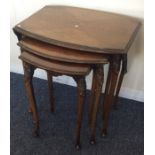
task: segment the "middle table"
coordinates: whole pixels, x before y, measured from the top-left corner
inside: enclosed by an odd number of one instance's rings
[[[89,118],[89,122],[91,126],[91,144],[95,143],[95,129],[96,115],[100,98],[103,83],[104,73],[103,68],[103,64],[107,64],[108,63],[108,59],[103,55],[97,54],[92,54],[85,52],[84,54],[82,51],[74,50],[69,49],[56,46],[45,43],[31,38],[25,37],[20,40],[18,44],[21,48],[21,51],[27,51],[28,53],[32,53],[34,58],[30,58],[30,56],[26,58],[29,63],[33,62],[33,64],[37,64],[38,66],[39,61],[38,63],[36,62],[38,58],[35,58],[35,55],[40,57],[40,61],[46,62],[53,61],[58,61],[62,63],[67,63],[68,67],[77,64],[85,65],[90,66],[93,70],[93,80],[91,94],[91,98],[90,100],[91,104]],[[50,72],[48,72],[48,77],[49,89],[51,89],[51,84],[50,80],[51,80]],[[53,97],[50,93],[50,99],[52,107],[52,111],[54,111],[53,101]],[[58,69],[60,70],[64,70],[64,67],[60,68]],[[43,67],[44,65],[39,64],[39,66]],[[50,69],[53,66],[49,66]]]

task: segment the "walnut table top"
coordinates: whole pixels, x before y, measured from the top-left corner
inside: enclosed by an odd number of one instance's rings
[[[140,24],[138,20],[134,18],[122,15],[101,11],[79,8],[75,7],[61,6],[46,6],[25,20],[15,26],[14,31],[22,34],[51,44],[69,48],[74,49],[85,51],[98,53],[117,54],[126,54],[139,28]]]

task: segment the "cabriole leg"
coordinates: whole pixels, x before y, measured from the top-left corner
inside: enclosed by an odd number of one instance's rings
[[[88,121],[89,125],[91,125],[92,117],[93,110],[94,106],[94,101],[96,90],[96,85],[97,81],[96,76],[97,78],[96,73],[96,68],[93,68],[93,76],[92,85],[90,99],[90,105],[89,109],[90,107],[89,112],[89,117],[88,115],[89,123]]]
[[[103,110],[103,123],[102,136],[108,135],[107,134],[107,130],[109,121],[109,119],[111,108],[113,104],[115,90],[117,82],[118,74],[119,74],[120,64],[120,59],[118,56],[118,59],[111,61],[109,69],[108,78],[108,83],[106,87],[107,87],[106,89],[104,101]]]
[[[95,72],[96,74],[95,73],[96,78],[95,76],[96,80],[96,85],[95,96],[93,109],[92,113],[91,128],[91,136],[90,143],[93,144],[95,143],[96,125],[96,121],[97,113],[99,105],[100,98],[101,94],[102,88],[104,77],[103,66],[101,65],[97,66],[95,67],[97,67]]]
[[[118,80],[118,84],[116,88],[116,93],[114,99],[114,104],[113,102],[114,108],[115,109],[117,109],[117,103],[118,97],[120,90],[123,80],[124,76],[124,74],[121,70],[120,76]]]
[[[24,75],[25,86],[27,91],[29,102],[29,111],[31,111],[33,115],[33,122],[35,127],[34,128],[34,132],[35,136],[39,136],[39,128],[40,126],[39,121],[39,117],[37,107],[35,98],[34,93],[32,82],[33,75],[34,71],[35,68],[31,65],[23,61]]]
[[[74,77],[75,81],[77,82],[78,94],[78,105],[77,116],[77,120],[76,135],[76,148],[79,149],[80,149],[81,145],[80,144],[80,133],[82,122],[83,115],[84,105],[85,100],[86,86],[85,78],[83,77]]]

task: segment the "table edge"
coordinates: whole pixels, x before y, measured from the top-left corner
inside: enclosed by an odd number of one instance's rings
[[[91,52],[107,54],[126,54],[125,50],[123,49],[117,49],[101,48],[91,47],[83,45],[75,44],[61,41],[49,38],[39,35],[35,34],[25,30],[20,27],[19,27],[16,25],[13,29],[13,31],[20,34],[24,36],[27,36],[31,38],[51,44],[58,46],[67,48],[77,50]]]

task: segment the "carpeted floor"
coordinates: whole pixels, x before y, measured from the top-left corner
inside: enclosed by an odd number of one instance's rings
[[[101,116],[101,112],[99,112],[97,122],[97,131],[96,135],[97,139],[97,144],[93,146],[89,144],[89,136],[90,134],[88,126],[88,102],[86,102],[82,129],[81,134],[82,149],[78,152],[74,147],[74,141],[76,121],[76,110],[77,106],[76,102],[77,96],[76,88],[70,86],[54,83],[55,90],[56,106],[55,114],[50,113],[49,108],[48,94],[47,87],[47,81],[34,78],[34,85],[38,108],[39,110],[41,126],[41,134],[40,138],[36,138],[32,136],[32,120],[31,116],[28,112],[28,102],[23,81],[23,76],[15,73],[11,73],[11,86],[10,115],[11,119],[10,130],[11,155],[143,155],[144,149],[144,135],[143,137],[144,129],[144,103],[139,102],[131,100],[120,98],[118,102],[119,106],[118,110],[112,110],[110,120],[109,133],[106,138],[102,138],[100,135],[102,125]],[[87,101],[88,101],[90,92],[87,90]]]

